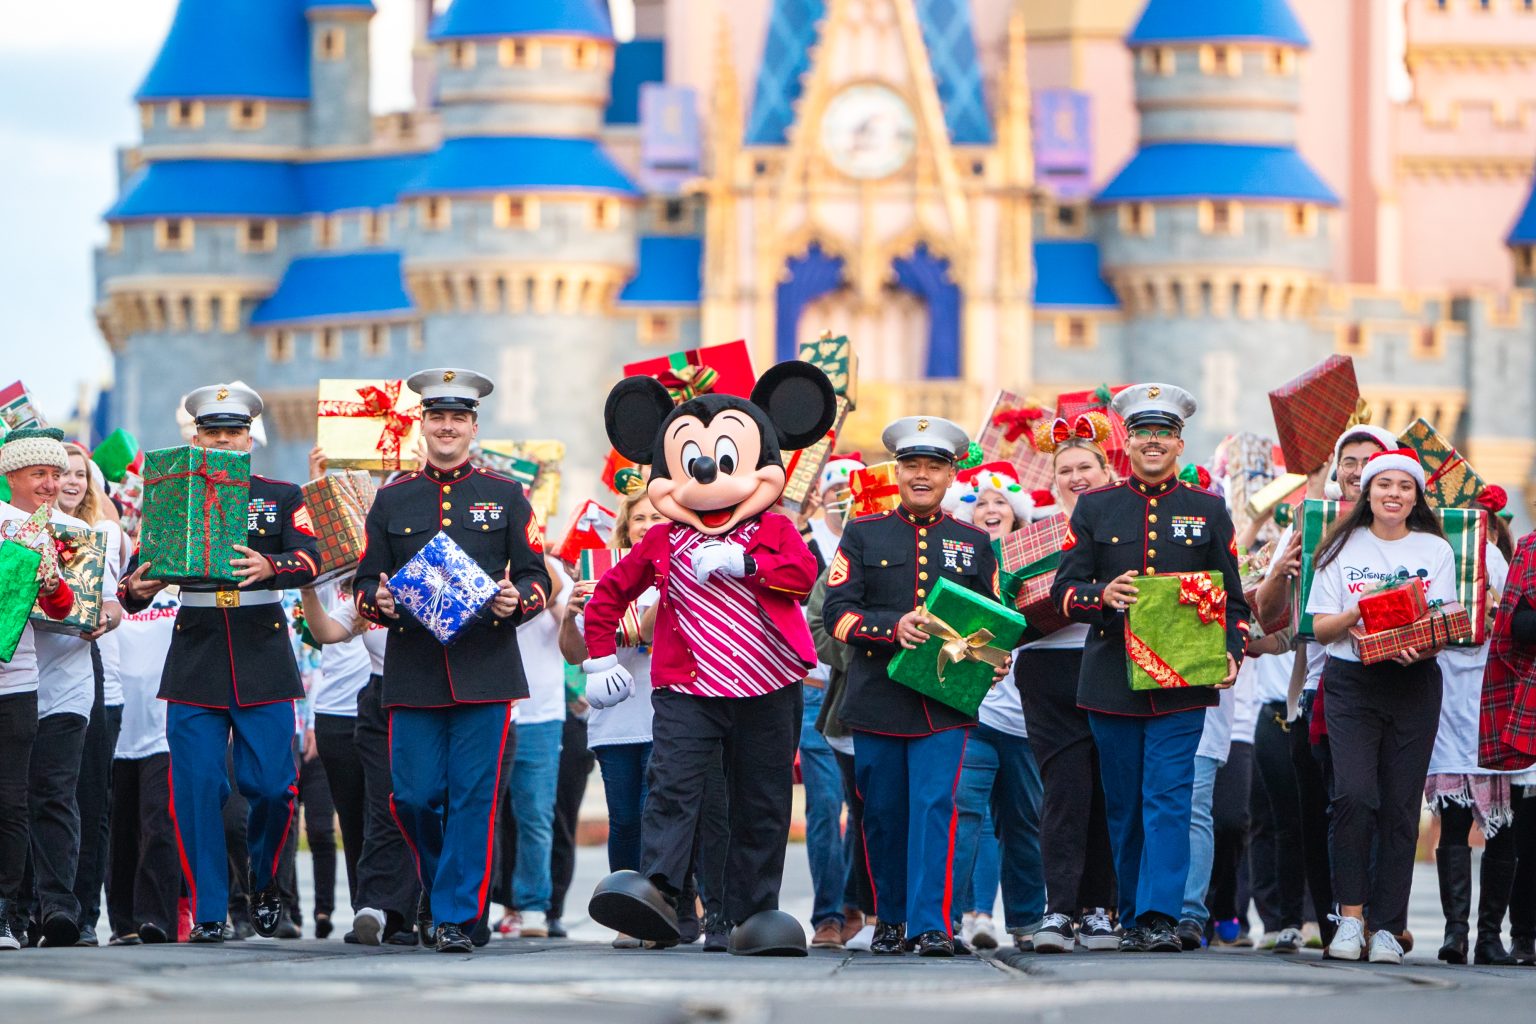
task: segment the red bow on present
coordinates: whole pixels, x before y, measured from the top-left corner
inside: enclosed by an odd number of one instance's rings
[[[1491,515],[1495,515],[1502,511],[1507,505],[1508,498],[1506,490],[1501,485],[1491,484],[1484,487],[1475,501]]]
[[[1182,576],[1178,603],[1195,606],[1202,623],[1207,625],[1213,622],[1219,622],[1224,628],[1226,624],[1226,609],[1227,595],[1224,589],[1215,585],[1209,575],[1200,573]]]
[[[395,406],[405,382],[399,380],[385,382],[383,387],[369,385],[356,390],[363,401],[325,400],[319,401],[319,415],[323,417],[383,419],[381,435],[375,447],[381,454],[382,469],[398,470],[401,465],[400,455],[404,440],[420,417],[419,405],[400,411]]]
[[[1018,441],[1030,428],[1032,421],[1044,418],[1046,414],[1044,409],[1037,407],[1000,411],[992,416],[992,424],[1003,428],[1003,439],[1010,443]]]

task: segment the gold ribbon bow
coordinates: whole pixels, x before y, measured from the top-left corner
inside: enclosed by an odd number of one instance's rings
[[[942,683],[948,666],[966,661],[980,661],[991,665],[994,669],[1004,667],[1011,652],[1002,649],[989,646],[995,635],[985,628],[976,630],[968,635],[962,635],[949,624],[930,612],[926,612],[926,621],[919,622],[919,627],[931,636],[941,639],[943,643],[939,651],[937,664],[938,678]]]
[[[1368,403],[1362,398],[1358,398],[1355,408],[1348,421],[1346,428],[1364,424],[1371,424],[1373,413]]]

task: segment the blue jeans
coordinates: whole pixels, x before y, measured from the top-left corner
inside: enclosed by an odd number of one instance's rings
[[[639,870],[642,845],[642,815],[647,789],[647,769],[653,744],[645,742],[599,746],[593,750],[599,764],[607,805],[609,829],[607,844],[609,871]]]
[[[550,870],[554,814],[563,723],[559,720],[528,725],[517,724],[517,745],[514,757],[511,784],[511,800],[517,823],[517,853],[512,886],[514,909],[545,912],[549,909],[552,883]]]
[[[799,746],[799,757],[805,797],[806,847],[814,894],[811,920],[814,927],[828,920],[843,922],[842,904],[848,871],[847,855],[842,834],[843,790],[842,777],[834,752],[814,726],[824,700],[824,690],[807,685],[803,687],[804,707]]]
[[[1216,776],[1222,763],[1213,758],[1196,755],[1189,836],[1190,844],[1190,865],[1183,898],[1182,919],[1192,920],[1204,926],[1210,917],[1205,899],[1210,883],[1214,860],[1213,794]]]
[[[979,831],[974,867],[968,880],[956,878],[957,895],[956,906],[961,912],[974,912],[989,915],[993,913],[1000,885],[1000,845],[990,806],[985,806]]]
[[[954,877],[958,890],[955,910],[964,910],[981,903],[989,913],[991,904],[984,892],[975,900],[971,890],[985,818],[990,808],[998,844],[1005,922],[1008,929],[1028,926],[1040,920],[1045,911],[1045,889],[1040,847],[1040,808],[1043,792],[1040,774],[1027,740],[980,723],[972,731],[964,753],[956,799],[956,812]]]

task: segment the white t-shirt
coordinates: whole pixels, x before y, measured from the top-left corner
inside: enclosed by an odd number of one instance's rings
[[[1228,757],[1232,738],[1235,701],[1235,685],[1219,691],[1219,704],[1205,708],[1205,719],[1201,739],[1197,749],[1197,756],[1211,758],[1224,765]],[[1239,668],[1239,683],[1248,665],[1247,661]]]
[[[1425,580],[1429,601],[1455,601],[1454,554],[1447,541],[1432,534],[1415,531],[1398,540],[1386,541],[1365,528],[1353,532],[1332,562],[1316,572],[1306,611],[1313,615],[1337,614],[1358,600],[1360,596],[1389,580],[1417,576]],[[1327,646],[1328,656],[1358,662],[1350,636]]]
[[[36,637],[39,679],[38,695],[39,719],[59,714],[75,714],[88,718],[95,701],[95,681],[90,642],[76,635],[39,630]],[[117,586],[117,561],[109,555],[105,562],[101,591],[103,599],[115,595]],[[88,529],[88,523],[53,509],[49,522]]]
[[[124,699],[121,727],[114,756],[119,759],[138,759],[169,751],[166,735],[166,703],[157,697],[163,669],[175,629],[175,619],[180,606],[177,590],[170,588],[157,594],[150,607],[132,615],[125,615],[119,627],[105,636],[117,638],[119,672],[123,687]]]
[[[621,647],[616,651],[619,662],[634,678],[634,693],[620,704],[604,709],[593,708],[588,715],[588,745],[591,750],[602,746],[652,742],[651,658],[650,647]],[[651,586],[636,600],[636,607],[643,614],[659,601],[659,590]]]
[[[1277,655],[1262,655],[1245,661],[1244,669],[1250,663],[1254,664],[1254,692],[1258,703],[1275,702],[1287,702],[1289,695],[1289,686],[1295,659],[1295,652],[1287,651]]]
[[[369,655],[370,670],[372,674],[382,675],[383,671],[388,632],[387,627],[370,622],[366,631],[358,638]],[[348,630],[353,632],[357,627],[358,616],[355,604],[346,594],[329,608],[331,618]]]
[[[118,649],[113,630],[103,635],[97,642],[103,665],[103,704],[107,707],[122,706],[124,698],[118,666]],[[127,560],[124,548],[124,538],[120,525],[113,520],[103,520],[94,527],[107,538],[107,562],[114,581],[110,589],[106,590],[107,600],[115,600],[116,580],[120,579]]]
[[[1240,667],[1239,677],[1233,688],[1234,701],[1231,742],[1253,743],[1261,704],[1256,691],[1257,671],[1245,678]],[[1261,663],[1266,660],[1271,660],[1268,655],[1257,660]]]
[[[565,663],[558,646],[558,623],[554,615],[546,613],[518,626],[518,645],[530,696],[517,704],[519,725],[531,725],[564,720],[566,712]],[[555,603],[562,607],[568,600],[574,585],[562,568],[558,570],[562,592]]]
[[[1442,699],[1439,725],[1428,774],[1494,774],[1478,765],[1478,740],[1483,677],[1488,655],[1488,644],[1475,647],[1447,647],[1436,656],[1442,673]],[[1502,593],[1509,571],[1508,563],[1495,545],[1488,542],[1486,549],[1489,586]]]
[[[348,717],[356,717],[357,695],[366,685],[373,670],[371,656],[365,641],[366,633],[340,643],[324,645],[320,653],[319,668],[312,677],[308,697],[311,714],[324,714]],[[337,586],[331,582],[319,588],[318,595],[332,617],[350,630],[356,622],[356,610],[348,595],[340,594]],[[384,629],[378,629],[380,636],[385,634]]]
[[[34,630],[29,621],[23,628],[19,640],[10,660],[6,662],[0,662],[0,696],[21,693],[36,692],[39,686],[38,669]],[[5,502],[0,501],[0,524],[28,519],[28,514]]]
[[[1027,729],[1020,696],[1011,670],[1002,680],[992,686],[978,710],[978,719],[981,723],[1006,733],[1020,737],[1027,737]]]

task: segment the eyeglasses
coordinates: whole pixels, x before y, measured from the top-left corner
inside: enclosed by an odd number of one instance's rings
[[[1160,440],[1172,440],[1180,435],[1173,428],[1137,428],[1129,431],[1129,436],[1137,441]]]

